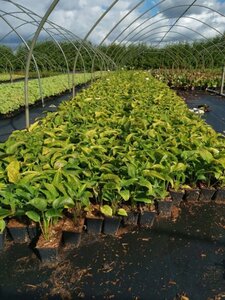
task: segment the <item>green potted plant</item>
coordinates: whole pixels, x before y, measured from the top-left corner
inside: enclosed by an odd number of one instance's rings
[[[173,205],[179,207],[184,198],[185,192],[184,188],[182,186],[185,182],[186,178],[185,173],[186,169],[186,165],[183,163],[176,162],[176,163],[171,165],[169,173],[172,180],[170,183],[169,193],[172,199],[173,203]]]
[[[116,234],[118,230],[121,223],[122,217],[123,216],[127,216],[125,209],[120,207],[122,203],[122,198],[119,192],[118,191],[117,183],[115,182],[107,182],[109,183],[105,183],[102,189],[102,199],[103,203],[107,203],[109,204],[101,205],[100,210],[104,217],[103,229],[103,233],[108,234]]]
[[[31,220],[39,224],[41,230],[41,234],[38,240],[36,245],[35,250],[39,258],[43,261],[55,260],[57,257],[62,238],[62,228],[63,224],[62,220],[63,216],[63,208],[74,205],[74,201],[70,198],[66,197],[57,197],[56,199],[52,199],[36,198],[30,200],[27,206],[26,216]]]
[[[84,184],[79,187],[80,188],[77,187],[74,189],[70,191],[70,196],[72,196],[74,200],[72,205],[72,203],[71,202],[71,207],[67,207],[66,212],[63,213],[67,216],[66,217],[64,221],[62,229],[63,231],[63,243],[74,247],[78,247],[80,243],[81,239],[81,235],[83,231],[84,227],[85,218],[84,217],[84,211],[88,206],[89,208],[90,203],[89,198],[93,195],[87,190],[87,186],[88,185]]]

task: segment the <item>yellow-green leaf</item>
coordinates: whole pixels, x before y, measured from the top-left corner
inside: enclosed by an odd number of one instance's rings
[[[6,170],[7,168],[7,174],[9,182],[13,183],[17,183],[19,181],[20,177],[20,172],[19,174],[20,167],[20,163],[16,160],[11,162],[10,163],[7,167]]]

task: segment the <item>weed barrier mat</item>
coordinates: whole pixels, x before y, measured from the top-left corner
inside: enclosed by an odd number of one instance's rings
[[[0,300],[13,299],[124,299],[152,299],[156,300],[169,299],[182,299],[176,295],[186,294],[190,300],[223,299],[225,296],[225,216],[225,206],[217,206],[213,204],[183,204],[181,213],[176,222],[166,219],[159,219],[152,229],[142,229],[130,231],[116,237],[106,236],[95,237],[84,233],[82,237],[82,242],[79,248],[62,249],[59,260],[51,265],[41,264],[28,247],[24,244],[13,244],[8,241],[6,249],[0,255]]]
[[[189,108],[199,107],[197,106],[205,104],[209,106],[210,111],[205,113],[202,117],[206,122],[214,128],[214,130],[220,133],[224,133],[225,131],[225,97],[218,96],[214,94],[210,94],[209,92],[199,91],[177,91],[178,95],[182,97],[185,101]]]

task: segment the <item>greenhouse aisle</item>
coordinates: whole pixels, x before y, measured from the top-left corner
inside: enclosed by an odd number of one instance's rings
[[[216,300],[225,298],[225,259],[224,255],[225,247],[224,231],[225,227],[225,206],[219,207],[212,204],[199,205],[193,206],[187,205],[182,207],[182,213],[176,222],[163,219],[156,222],[153,229],[134,229],[118,237],[108,236],[93,237],[83,232],[81,247],[73,249],[62,249],[58,263],[51,265],[42,265],[29,248],[24,244],[13,244],[9,241],[7,248],[0,256],[1,271],[0,276],[0,300],[11,299],[23,300],[30,299],[111,299],[160,300],[164,299],[173,300],[183,299],[198,300]],[[188,298],[180,298],[183,293]]]
[[[225,131],[225,98],[223,97],[212,94],[205,92],[182,92],[181,95],[185,100],[185,101],[189,108],[199,107],[197,106],[200,105],[205,104],[209,106],[210,111],[204,114],[203,117],[207,123],[213,127],[216,131],[220,133],[224,133]]]

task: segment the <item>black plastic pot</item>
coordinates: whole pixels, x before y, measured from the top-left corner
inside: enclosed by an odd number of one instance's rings
[[[188,201],[194,202],[198,201],[200,194],[200,189],[187,189],[185,192],[185,200]]]
[[[4,229],[3,233],[0,233],[0,250],[1,252],[4,248],[4,246],[5,240],[6,232]]]
[[[218,189],[214,195],[213,200],[215,200],[216,203],[224,203],[225,205],[225,188],[221,188],[219,189]]]
[[[184,191],[176,191],[170,190],[170,195],[172,199],[173,203],[173,205],[177,206],[179,207],[181,202],[183,201],[184,195],[185,194]]]
[[[139,217],[139,212],[132,211],[128,211],[130,212],[127,212],[127,216],[125,217],[123,217],[123,225],[128,225],[137,226]]]
[[[206,202],[210,202],[212,199],[216,191],[215,189],[205,188],[201,188],[200,196],[199,197],[199,201]]]
[[[59,250],[59,248],[35,248],[35,253],[37,256],[41,261],[42,262],[47,262],[56,261],[58,256]]]
[[[158,201],[158,212],[160,216],[165,217],[171,217],[172,208],[173,204],[173,201]]]
[[[103,218],[86,217],[86,222],[87,232],[93,234],[100,234],[102,231],[103,222]]]
[[[48,244],[40,246],[37,244],[34,250],[35,253],[39,259],[43,262],[47,262],[56,261],[58,257],[60,245],[61,245],[62,235],[62,233],[61,233],[57,235],[56,242],[55,241],[53,246],[49,245]]]
[[[156,215],[156,212],[152,211],[145,211],[141,213],[140,212],[139,218],[139,222],[138,222],[140,226],[148,227],[152,227],[154,223]]]
[[[28,236],[31,241],[35,239],[37,239],[38,236],[40,232],[38,226],[36,224],[32,224],[28,226],[27,229]]]
[[[69,245],[74,247],[78,247],[80,244],[81,240],[81,236],[82,232],[65,231],[63,231],[63,233],[62,240],[64,245]]]
[[[25,243],[29,241],[29,237],[27,227],[26,225],[18,227],[12,227],[9,222],[8,226],[7,224],[7,229],[9,233],[10,236],[15,243]]]
[[[78,220],[77,218],[77,222],[74,222],[70,219],[69,219],[65,221],[63,226],[62,241],[64,245],[70,245],[68,246],[78,247],[81,241],[81,237],[84,225],[84,220],[83,218],[79,218]]]
[[[117,232],[120,226],[121,221],[121,217],[114,216],[112,217],[106,217],[104,218],[103,229],[103,233],[106,234],[115,235]]]

